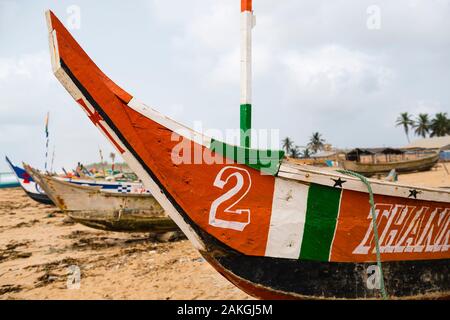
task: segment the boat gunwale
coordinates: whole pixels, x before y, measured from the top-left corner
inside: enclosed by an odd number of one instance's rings
[[[363,192],[367,193],[368,191],[366,186],[362,183],[360,179],[334,171],[323,171],[311,166],[298,164],[294,164],[285,160],[281,165],[278,173],[278,177],[302,181],[309,183],[316,183],[324,185],[333,185],[332,178],[341,178],[354,183],[352,186],[344,185],[343,189]],[[409,190],[415,190],[428,193],[437,194],[449,197],[447,200],[443,199],[438,200],[434,199],[429,201],[450,202],[450,191],[442,188],[436,188],[405,184],[387,181],[383,181],[367,178],[368,182],[371,184],[374,194],[386,195],[404,198],[408,198]],[[330,182],[327,184],[316,180],[318,176],[330,177]],[[388,192],[384,193],[377,190],[383,187],[387,187],[394,188],[393,192]],[[407,195],[397,194],[402,191],[407,192]],[[315,175],[317,176],[306,177],[308,175]],[[427,200],[421,198],[420,200]],[[301,177],[303,174],[305,177]]]

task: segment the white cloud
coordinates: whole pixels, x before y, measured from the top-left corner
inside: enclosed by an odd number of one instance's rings
[[[32,54],[24,54],[17,57],[0,57],[0,81],[5,81],[9,82],[24,79],[36,81],[36,80],[41,81],[41,80],[48,81],[51,79],[49,56],[47,52],[40,52]]]
[[[305,52],[291,51],[286,53],[281,57],[281,61],[288,72],[289,78],[295,86],[301,92],[308,94],[326,95],[333,98],[345,92],[352,91],[354,94],[358,92],[372,93],[381,90],[390,83],[394,75],[394,71],[382,65],[382,60],[377,57],[373,57],[358,51],[353,51],[343,47],[332,45]]]

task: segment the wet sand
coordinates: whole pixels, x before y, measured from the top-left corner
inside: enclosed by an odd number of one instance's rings
[[[236,288],[213,269],[196,251],[187,240],[166,243],[150,240],[147,234],[128,234],[99,231],[72,223],[54,207],[39,204],[28,198],[22,190],[18,189],[0,190],[0,299],[213,299],[217,300],[238,299],[252,299],[247,295]],[[399,182],[403,184],[411,184],[434,187],[450,187],[450,177],[440,163],[432,171],[400,175]],[[70,281],[76,277],[72,270],[80,270],[79,287]],[[449,171],[450,164],[446,164]]]

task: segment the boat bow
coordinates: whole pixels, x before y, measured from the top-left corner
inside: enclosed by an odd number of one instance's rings
[[[109,79],[92,61],[52,12],[47,12],[53,70],[59,80],[96,126],[115,147],[169,215],[192,242],[222,274],[242,288],[253,287],[255,296],[270,297],[274,295],[298,297],[324,295],[332,297],[350,286],[359,288],[354,292],[343,293],[343,297],[372,297],[377,295],[364,287],[367,275],[352,276],[376,261],[367,191],[362,183],[354,179],[334,173],[326,174],[282,163],[283,153],[274,151],[260,152],[226,145],[195,132],[141,103]],[[374,188],[381,236],[382,259],[392,276],[400,275],[407,268],[442,276],[444,280],[423,281],[415,277],[404,279],[405,292],[395,291],[395,295],[413,295],[435,290],[450,291],[448,277],[450,206],[450,192],[382,184]],[[340,274],[346,277],[346,281],[333,284],[334,276]]]

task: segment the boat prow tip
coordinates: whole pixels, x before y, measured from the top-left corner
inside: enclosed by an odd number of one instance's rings
[[[52,17],[56,17],[54,13],[49,9],[48,8],[45,12],[46,21],[47,23],[48,31],[50,34],[53,30],[52,21]]]
[[[57,74],[61,67],[59,52],[58,46],[57,31],[54,26],[59,24],[57,23],[61,23],[56,16],[51,10],[46,10],[45,15],[48,29],[49,43],[51,59],[52,70],[55,75],[58,76]]]

